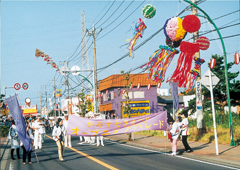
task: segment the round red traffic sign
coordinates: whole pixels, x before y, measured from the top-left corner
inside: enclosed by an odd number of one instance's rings
[[[29,89],[28,88],[28,84],[27,83],[23,83],[22,88],[25,90]]]
[[[19,90],[21,87],[22,86],[18,83],[16,83],[15,85],[14,83],[14,88],[15,90]]]

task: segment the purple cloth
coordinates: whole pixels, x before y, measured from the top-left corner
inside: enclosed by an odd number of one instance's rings
[[[177,82],[170,82],[170,87],[171,85],[173,99],[174,103],[174,107],[176,110],[177,112],[179,108],[179,102],[178,89]]]
[[[18,134],[18,135],[24,146],[26,150],[26,152],[29,152],[31,149],[31,140],[29,136],[27,135],[26,131],[26,127],[25,123],[23,119],[22,112],[20,108],[19,103],[17,97],[18,97],[16,93],[15,96],[10,97],[6,99],[8,106],[8,107],[13,118],[15,122],[16,127]]]
[[[140,131],[149,130],[166,130],[167,124],[167,114],[166,110],[161,112],[147,115],[130,118],[122,119],[89,119],[76,116],[72,115],[69,116],[69,120],[68,124],[67,133],[68,135],[83,136],[102,136],[115,135]]]

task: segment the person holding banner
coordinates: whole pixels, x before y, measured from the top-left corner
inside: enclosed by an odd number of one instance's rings
[[[103,136],[97,136],[97,146],[99,146],[100,144],[99,139],[101,142],[102,147],[103,146],[104,146],[103,140]],[[100,113],[95,113],[94,116],[95,119],[103,119],[103,118]]]
[[[68,120],[68,115],[65,115],[65,117],[63,121],[63,125],[65,128],[65,132],[66,130],[64,138],[65,146],[65,147],[70,146],[68,147],[72,147],[71,140],[71,135],[67,135]]]
[[[177,146],[177,142],[179,134],[180,129],[179,124],[180,126],[178,116],[176,116],[175,121],[172,126],[171,130],[170,130],[172,137],[172,139],[170,139],[172,150],[172,154],[170,155],[175,156],[176,156]]]
[[[182,142],[185,148],[185,150],[187,153],[192,152],[193,152],[193,151],[189,145],[187,141],[188,131],[188,122],[187,115],[183,114],[181,114],[181,116],[183,119],[181,123],[182,127],[181,129],[182,133]]]
[[[21,141],[20,142],[20,146],[22,147],[23,151],[23,164],[26,164],[26,156],[28,156],[28,164],[32,164],[31,159],[31,150],[28,152],[26,152],[26,149]],[[34,137],[28,124],[26,127],[26,133],[31,139],[32,141],[34,138]],[[31,146],[30,148],[32,148]]]
[[[32,124],[32,128],[34,131],[34,142],[35,150],[39,149],[37,148],[41,149],[42,147],[42,133],[41,135],[40,130],[43,125],[40,121],[40,117],[37,117],[37,120],[33,122],[35,123]]]
[[[17,130],[14,120],[12,120],[12,124],[14,124],[10,127],[9,132],[8,138],[11,139],[11,156],[12,160],[16,160],[15,159],[13,156],[14,151],[16,148],[17,155],[19,160],[20,159],[21,159],[19,152],[20,146],[20,141],[19,139]]]
[[[64,136],[67,134],[65,134],[66,132],[65,127],[63,125],[63,120],[60,118],[59,117],[56,125],[55,127],[54,125],[54,128],[52,132],[53,139],[55,140],[58,147],[58,151],[59,159],[62,163],[64,161],[63,157],[64,149]]]

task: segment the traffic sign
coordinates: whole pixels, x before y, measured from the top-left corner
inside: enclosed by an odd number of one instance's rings
[[[209,70],[207,70],[207,71],[203,76],[200,81],[210,92],[210,87],[209,72],[210,72],[212,79],[212,84],[213,88],[217,85],[220,79],[214,74]]]
[[[21,87],[22,86],[18,83],[16,83],[15,85],[14,83],[14,88],[15,90],[19,90]]]
[[[23,89],[26,90],[27,90],[29,86],[28,85],[27,83],[23,83],[22,86]]]

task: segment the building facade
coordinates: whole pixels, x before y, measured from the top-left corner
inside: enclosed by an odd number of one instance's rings
[[[126,85],[127,83],[123,75],[112,75],[100,81],[99,88],[99,92],[100,98],[99,96],[98,100],[100,104],[99,107],[99,111],[109,115],[110,115],[112,119],[113,117],[122,118],[123,116],[123,111],[124,107],[122,102],[126,101],[125,97],[126,95]],[[133,103],[138,103],[139,100],[139,102],[140,107],[142,102],[144,101],[149,102],[150,106],[150,113],[156,113],[160,111],[164,111],[162,106],[158,106],[157,93],[157,83],[153,81],[149,80],[147,80],[148,76],[149,75],[145,73],[143,74],[130,74],[129,84],[133,85],[131,86],[133,87],[129,89],[129,97],[131,101],[136,101]],[[142,109],[138,109],[133,112],[137,112],[141,113],[143,111],[143,107]]]

